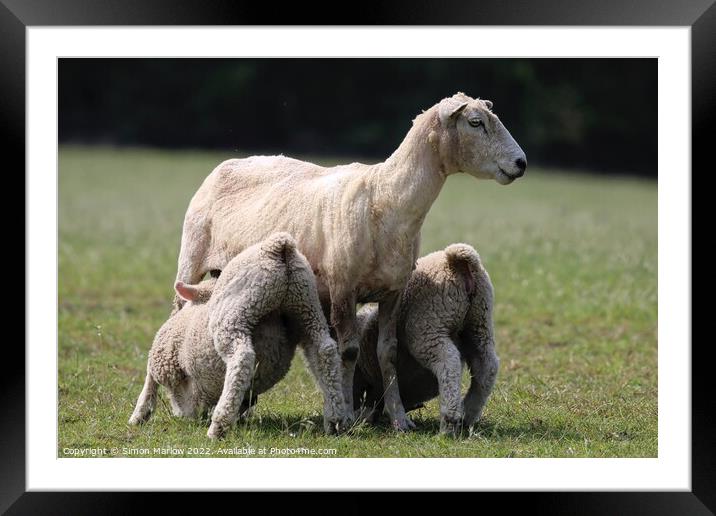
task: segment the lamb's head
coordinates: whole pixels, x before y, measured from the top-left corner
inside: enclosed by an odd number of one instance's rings
[[[492,102],[488,100],[474,99],[462,93],[458,93],[452,97],[444,99],[437,105],[438,116],[442,132],[440,140],[440,153],[449,172],[465,172],[478,178],[493,179],[503,185],[509,184],[524,174],[526,167],[526,155],[498,118],[492,111]]]

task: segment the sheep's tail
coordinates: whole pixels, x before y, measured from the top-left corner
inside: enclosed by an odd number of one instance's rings
[[[460,264],[465,264],[469,266],[472,271],[477,272],[483,268],[480,257],[476,250],[470,245],[462,243],[456,243],[445,248],[445,252],[448,263],[451,266],[460,266]]]
[[[280,259],[285,262],[288,254],[292,253],[296,251],[296,243],[293,237],[288,233],[284,232],[280,232],[271,235],[261,243],[261,248],[263,252],[275,258]]]
[[[482,265],[479,255],[475,249],[467,244],[460,243],[453,244],[445,248],[446,259],[449,267],[457,273],[463,279],[466,290],[470,295],[475,294],[481,279],[486,276],[486,272]]]
[[[146,422],[149,418],[155,407],[157,395],[158,385],[148,368],[143,389],[139,397],[135,408],[128,422],[131,425],[137,425]]]

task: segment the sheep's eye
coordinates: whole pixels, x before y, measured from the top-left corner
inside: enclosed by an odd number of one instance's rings
[[[471,118],[473,119],[469,119],[468,122],[472,127],[479,127],[483,125],[483,121],[477,118]]]

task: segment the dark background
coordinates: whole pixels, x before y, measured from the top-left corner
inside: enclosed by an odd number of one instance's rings
[[[526,153],[530,164],[611,173],[626,173],[657,177],[657,59],[649,59],[273,59],[263,59],[61,59],[59,67],[59,140],[63,143],[230,149],[242,152],[280,153],[383,160],[399,145],[416,114],[458,91],[494,101],[494,109]]]

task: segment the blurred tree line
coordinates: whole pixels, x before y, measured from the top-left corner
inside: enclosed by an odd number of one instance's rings
[[[61,142],[203,148],[226,148],[249,152],[343,156],[378,161],[388,156],[402,140],[416,114],[458,91],[493,101],[495,111],[525,151],[531,164],[585,169],[600,172],[626,172],[656,177],[657,169],[657,59],[467,59],[463,58],[339,59],[62,59],[59,64],[59,137]]]

